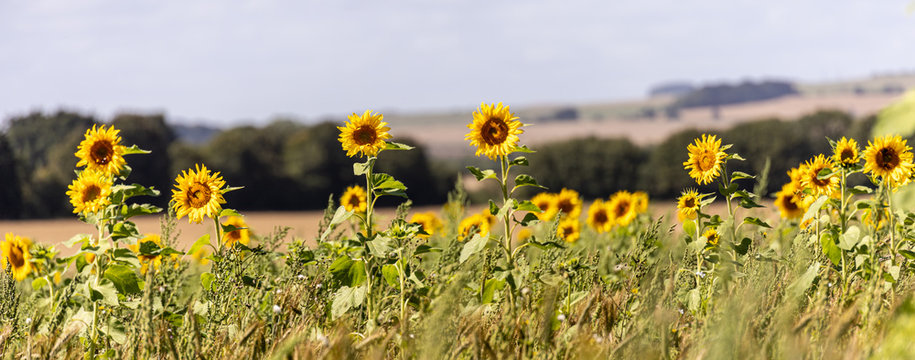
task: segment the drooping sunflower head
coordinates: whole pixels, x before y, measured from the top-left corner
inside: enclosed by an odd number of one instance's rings
[[[718,245],[720,239],[720,235],[719,234],[715,228],[709,228],[701,235],[707,238],[707,245],[710,246],[714,247]]]
[[[240,243],[248,247],[250,240],[250,232],[247,225],[242,217],[238,216],[230,216],[221,225],[230,225],[235,227],[237,229],[223,233],[223,243],[230,248],[234,247],[236,243]]]
[[[639,214],[647,212],[649,204],[649,197],[647,193],[643,191],[637,191],[632,194],[632,199],[636,213]]]
[[[609,205],[601,199],[596,199],[589,208],[586,222],[588,225],[599,233],[607,232],[611,230],[614,224],[610,208],[606,205]]]
[[[821,154],[805,162],[805,171],[801,174],[800,183],[802,188],[809,189],[814,197],[818,197],[822,195],[831,196],[838,191],[840,179],[838,175],[833,174],[825,178],[820,177],[820,172],[833,172],[834,170],[832,159]]]
[[[776,194],[775,205],[777,207],[782,218],[789,219],[794,219],[802,217],[806,210],[805,204],[797,194],[798,190],[794,183],[789,182],[784,185],[780,191]]]
[[[223,195],[226,183],[221,177],[219,172],[212,173],[203,165],[197,164],[194,169],[183,171],[176,179],[175,189],[173,189],[172,204],[178,219],[188,215],[189,222],[201,223],[204,217],[217,218],[225,201]]]
[[[360,186],[356,185],[354,186],[347,187],[340,199],[340,203],[344,206],[347,211],[352,211],[358,213],[364,213],[367,208],[367,195],[365,189]]]
[[[610,212],[615,224],[622,226],[626,226],[635,219],[636,215],[637,215],[632,195],[630,192],[623,190],[615,193],[610,197],[608,205]]]
[[[911,151],[912,147],[907,146],[907,140],[902,139],[899,135],[891,136],[878,137],[868,144],[864,152],[863,156],[865,160],[864,171],[871,174],[872,176],[880,178],[894,188],[908,183],[913,171],[913,155]]]
[[[348,157],[352,157],[358,154],[369,157],[376,156],[386,145],[385,140],[390,139],[391,135],[387,132],[391,130],[383,120],[383,115],[379,113],[372,114],[372,110],[367,110],[361,115],[354,113],[348,117],[349,121],[342,127],[337,127],[341,132],[339,136],[339,140]]]
[[[70,202],[74,208],[73,212],[79,214],[86,214],[95,213],[100,211],[110,204],[110,198],[113,181],[111,177],[99,171],[87,169],[80,172],[77,178],[69,185],[66,194],[70,199]]]
[[[677,207],[678,218],[680,221],[689,220],[696,220],[701,204],[701,198],[696,189],[687,189],[680,194],[682,195],[678,198]]]
[[[552,193],[542,192],[533,197],[530,201],[543,211],[537,214],[538,218],[542,221],[550,221],[555,217],[558,211],[557,202],[557,195]]]
[[[466,126],[472,131],[465,136],[465,140],[470,140],[470,144],[477,147],[476,156],[483,154],[492,159],[510,154],[516,146],[519,140],[518,134],[523,133],[522,124],[514,114],[510,112],[509,106],[505,106],[501,103],[495,104],[489,104],[481,103],[480,108],[473,115],[473,121]]]
[[[833,162],[836,164],[847,168],[856,164],[857,164],[860,158],[859,151],[859,147],[857,141],[853,139],[847,139],[846,137],[842,137],[836,144],[835,149],[834,147]]]
[[[121,139],[119,135],[119,130],[114,128],[113,126],[109,127],[93,125],[93,128],[87,130],[82,141],[79,145],[75,156],[79,158],[78,167],[84,166],[88,169],[99,171],[107,175],[111,176],[119,174],[126,164],[124,157],[126,151],[126,147],[120,144]]]
[[[702,134],[701,138],[695,139],[695,144],[689,144],[687,148],[689,159],[683,163],[685,169],[689,171],[689,176],[693,178],[701,185],[708,184],[715,180],[721,173],[722,165],[727,155],[722,148],[721,143],[721,139],[717,139],[715,135]]]
[[[0,271],[5,271],[8,265],[10,267],[14,278],[18,281],[24,280],[30,273],[36,269],[35,265],[31,263],[31,255],[29,251],[31,247],[32,243],[29,238],[23,237],[6,232],[4,241],[0,242]]]
[[[423,229],[428,235],[419,235],[422,237],[428,237],[440,231],[443,226],[442,221],[438,217],[436,213],[429,211],[431,212],[416,213],[411,217],[410,222],[415,223],[422,225]]]
[[[569,243],[573,243],[577,241],[580,237],[580,221],[576,218],[568,217],[570,218],[565,218],[559,222],[557,229],[557,236],[565,241]]]
[[[578,218],[581,212],[582,201],[578,192],[574,190],[563,188],[557,196],[556,201],[556,210],[561,213],[561,218]]]
[[[161,267],[162,256],[158,254],[154,255],[143,255],[139,253],[144,243],[150,243],[154,244],[158,247],[162,247],[161,238],[158,234],[145,234],[143,239],[138,240],[136,244],[128,245],[128,248],[136,254],[141,264],[141,268],[140,270],[141,274],[146,274],[151,264],[156,271]]]
[[[491,215],[488,209],[484,209],[481,213],[474,214],[462,220],[459,225],[459,231],[460,235],[459,240],[462,240],[468,238],[474,234],[477,233],[484,237],[488,236],[492,225],[495,221],[495,217]]]

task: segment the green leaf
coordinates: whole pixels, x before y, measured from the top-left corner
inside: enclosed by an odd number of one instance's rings
[[[348,312],[352,308],[361,306],[365,300],[366,287],[363,286],[357,287],[342,286],[334,295],[331,307],[331,311],[332,319],[336,319]]]
[[[515,146],[515,148],[511,150],[513,151],[511,152],[529,153],[533,153],[536,152],[536,151],[529,149],[527,146],[521,145],[517,146]]]
[[[825,168],[820,170],[817,174],[817,179],[820,180],[824,180],[828,179],[834,175],[836,173],[831,169],[833,168]]]
[[[728,197],[737,191],[738,187],[738,184],[734,183],[730,183],[726,189],[722,184],[718,184],[719,192],[722,196]]]
[[[71,248],[76,245],[80,245],[88,243],[91,237],[91,235],[87,234],[77,234],[65,242],[64,243],[67,247],[71,247]]]
[[[467,166],[467,169],[475,176],[478,181],[481,181],[485,179],[497,179],[496,175],[494,171],[489,169],[484,170],[480,170],[479,168],[471,166]]]
[[[211,273],[207,272],[200,274],[201,284],[204,290],[212,290],[211,286],[215,278],[215,275]]]
[[[388,256],[394,248],[395,244],[394,240],[388,237],[378,235],[372,241],[366,241],[366,244],[370,251],[372,255],[378,258],[387,258]]]
[[[361,176],[367,174],[372,167],[374,163],[374,156],[373,158],[369,158],[366,162],[362,163],[353,163],[353,171],[355,176]]]
[[[35,278],[32,282],[31,285],[34,291],[38,291],[40,290],[49,284],[49,283],[45,277],[37,277],[39,278]]]
[[[802,218],[801,223],[805,223],[808,220],[816,216],[822,206],[828,199],[828,197],[824,195],[816,199],[810,206]]]
[[[111,281],[102,280],[96,287],[91,282],[87,284],[90,288],[91,292],[90,301],[99,301],[104,304],[113,306],[117,306],[119,304],[117,294],[118,291]]]
[[[770,228],[772,227],[765,222],[755,217],[746,217],[743,222],[746,224],[756,225],[762,227],[766,228]]]
[[[694,288],[687,293],[687,307],[689,311],[694,312],[698,311],[701,304],[701,296],[700,292],[698,288]]]
[[[498,207],[493,200],[490,199],[489,202],[489,211],[491,215],[495,216],[499,212],[499,208]]]
[[[906,258],[910,260],[915,260],[915,252],[908,250],[906,250],[902,249],[904,250],[899,250],[899,253]]]
[[[222,209],[219,215],[219,217],[225,217],[230,216],[241,217],[242,215],[235,210],[233,209],[226,208]]]
[[[527,200],[520,202],[514,202],[513,209],[517,211],[528,211],[534,213],[540,213],[543,211],[538,206]]]
[[[122,222],[116,223],[113,225],[109,226],[109,231],[113,240],[117,241],[122,240],[128,239],[135,240],[139,238],[140,236],[135,224],[129,221]]]
[[[387,264],[382,266],[382,275],[387,283],[389,285],[394,288],[399,288],[399,273],[396,266],[391,264]]]
[[[441,248],[433,247],[426,244],[423,244],[418,246],[414,252],[414,255],[418,255],[426,253],[435,252],[441,252],[444,250]]]
[[[733,154],[731,154],[726,157],[726,160],[731,160],[744,161],[746,160],[739,155],[740,154],[735,153]]]
[[[515,189],[526,186],[531,186],[543,189],[546,189],[546,187],[542,186],[531,176],[527,174],[520,174],[516,176],[514,181],[515,185],[514,187]]]
[[[127,266],[110,264],[105,271],[104,277],[112,282],[120,294],[126,295],[140,293],[140,281],[133,268]]]
[[[139,254],[144,255],[158,255],[161,249],[159,245],[152,241],[145,241],[139,243]]]
[[[386,147],[382,150],[411,150],[415,148],[413,147],[405,144],[393,142],[386,142]],[[356,174],[359,175],[361,174]]]
[[[752,242],[750,238],[745,237],[741,240],[740,244],[732,244],[732,246],[738,254],[742,255],[746,255]]]
[[[688,244],[688,249],[696,253],[700,253],[706,248],[707,244],[707,238],[704,236],[700,236],[699,238]]]
[[[504,219],[508,214],[509,210],[513,207],[515,203],[514,199],[509,198],[505,204],[500,208],[497,214],[495,214],[496,218],[500,220]]]
[[[324,242],[334,229],[338,225],[345,221],[355,213],[351,211],[347,211],[344,206],[339,206],[336,211],[330,223],[325,230],[321,236],[319,241]]]
[[[187,253],[190,254],[194,254],[204,246],[210,245],[212,247],[211,243],[210,242],[210,235],[208,234],[204,234],[195,241],[190,248]]]
[[[114,261],[126,264],[128,264],[134,268],[139,268],[141,265],[139,260],[135,254],[130,250],[125,248],[112,249],[112,256]]]
[[[683,225],[683,230],[685,234],[692,238],[696,236],[696,222],[692,220],[685,220],[682,225]]]
[[[733,173],[732,171],[731,181],[734,181],[744,179],[755,179],[756,177],[752,175],[739,171],[734,171]]]
[[[560,249],[564,249],[565,247],[563,244],[556,242],[551,241],[541,242],[536,241],[536,238],[532,237],[528,242],[530,245],[542,250],[546,250],[550,248]]]
[[[819,262],[814,262],[798,279],[789,286],[789,294],[793,297],[798,298],[802,296],[809,289],[816,277],[818,273],[820,266]]]
[[[162,209],[158,207],[152,205],[146,204],[132,204],[128,206],[123,206],[121,209],[121,218],[128,219],[134,216],[141,215],[147,215],[156,214],[162,211]]]
[[[112,318],[107,321],[104,326],[101,326],[97,329],[101,332],[105,334],[114,342],[118,344],[122,345],[126,343],[128,338],[126,333],[125,326],[119,321],[115,318]]]
[[[853,225],[847,229],[845,233],[840,236],[839,239],[838,247],[843,250],[847,251],[851,251],[858,243],[861,238],[861,234],[860,230],[857,226]]]
[[[474,254],[484,249],[488,242],[489,238],[481,236],[481,234],[477,233],[463,246],[460,255],[459,262],[463,263]]]
[[[405,190],[408,188],[402,183],[389,174],[380,173],[372,175],[372,182],[374,190],[374,194],[377,196],[389,195],[406,197]]]
[[[137,145],[132,145],[134,146],[128,147],[126,148],[122,154],[122,155],[141,154],[147,154],[151,153],[151,151],[145,150],[140,149]]]
[[[329,269],[334,279],[347,286],[357,286],[361,285],[366,281],[365,266],[364,262],[350,259],[349,257],[344,255],[340,257],[330,265]]]
[[[742,208],[749,209],[756,208],[760,208],[764,207],[764,206],[757,203],[753,198],[748,197],[744,197],[740,200],[739,204]]]
[[[820,242],[824,253],[834,265],[839,265],[841,261],[841,257],[843,256],[841,249],[836,245],[835,240],[835,235],[829,232],[824,232],[820,238]]]
[[[491,303],[493,299],[496,292],[504,289],[506,284],[505,280],[493,279],[487,279],[484,286],[481,299],[481,304],[486,304]]]
[[[529,162],[527,158],[523,156],[518,156],[517,158],[513,159],[510,163],[510,165],[529,166]]]
[[[531,212],[530,212],[526,214],[525,214],[524,218],[519,222],[518,223],[523,226],[529,226],[532,222],[536,221],[540,221],[537,215]]]
[[[874,190],[869,187],[861,185],[857,185],[850,189],[848,189],[851,193],[855,195],[868,194],[872,193],[873,191]]]

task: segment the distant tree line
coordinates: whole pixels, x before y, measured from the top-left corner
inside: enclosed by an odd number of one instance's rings
[[[323,208],[330,194],[337,196],[348,186],[362,184],[352,173],[353,159],[347,158],[338,141],[337,123],[328,122],[306,125],[290,121],[276,121],[263,127],[243,126],[221,131],[204,143],[194,144],[183,142],[162,115],[121,114],[107,122],[119,128],[124,142],[152,151],[152,155],[130,155],[127,163],[134,169],[127,181],[154,186],[163,193],[158,199],[140,199],[166,207],[177,174],[199,162],[220,173],[231,186],[244,186],[245,190],[228,193],[226,198],[233,208],[244,210],[294,210]],[[684,188],[697,187],[683,168],[687,145],[702,133],[697,130],[684,130],[653,146],[640,147],[625,139],[584,138],[532,147],[538,152],[528,155],[532,166],[527,171],[550,189],[572,188],[589,198],[604,197],[618,190],[644,190],[656,198],[674,198]],[[67,216],[73,211],[64,192],[75,177],[74,170],[77,159],[73,154],[87,129],[101,122],[92,116],[62,111],[55,113],[35,113],[10,119],[7,127],[0,135],[0,218],[34,218]],[[773,193],[787,180],[787,170],[817,154],[831,151],[826,138],[854,137],[865,146],[875,118],[854,121],[846,112],[821,111],[792,121],[769,119],[741,124],[725,131],[713,132],[734,146],[731,151],[739,153],[748,161],[729,163],[730,169],[760,174],[767,159],[771,160],[766,192]],[[476,158],[455,164],[429,159],[424,148],[408,138],[397,140],[417,147],[413,150],[384,152],[376,167],[378,171],[390,173],[407,185],[411,200],[418,205],[443,203],[458,174],[465,173],[462,164],[492,166]],[[702,191],[714,191],[710,186]]]
[[[711,106],[718,106],[743,103],[757,101],[767,100],[798,93],[793,84],[789,82],[781,81],[768,81],[756,82],[746,81],[736,85],[728,84],[707,85],[691,91],[679,97],[673,106],[679,108],[685,108]]]

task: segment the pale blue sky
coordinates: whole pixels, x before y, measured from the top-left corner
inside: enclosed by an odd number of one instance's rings
[[[0,114],[3,118],[37,109],[54,110],[62,106],[107,117],[120,110],[163,111],[172,119],[214,123],[262,122],[280,114],[312,119],[372,109],[404,112],[474,108],[482,101],[502,101],[517,106],[542,102],[569,103],[638,98],[653,84],[670,80],[709,81],[772,77],[809,81],[825,81],[868,76],[875,72],[915,70],[915,17],[905,12],[911,1],[683,0],[631,1],[602,0],[524,1],[349,1],[210,1],[140,0],[136,1],[0,0]]]

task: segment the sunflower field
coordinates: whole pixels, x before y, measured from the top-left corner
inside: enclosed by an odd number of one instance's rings
[[[359,182],[329,200],[318,232],[305,238],[291,237],[286,227],[255,235],[224,194],[248,189],[232,186],[219,170],[200,163],[175,175],[170,194],[130,180],[131,160],[157,155],[124,142],[115,126],[92,126],[75,150],[77,165],[66,194],[75,216],[95,230],[54,245],[37,244],[23,234],[6,233],[0,243],[0,356],[4,359],[246,359],[379,358],[419,359],[736,358],[915,358],[915,212],[895,202],[897,192],[915,182],[915,160],[906,139],[894,135],[863,139],[823,139],[832,150],[791,166],[787,181],[768,202],[768,175],[739,170],[752,153],[738,154],[726,138],[704,133],[679,150],[683,171],[693,182],[673,201],[660,204],[638,189],[620,190],[587,200],[574,188],[545,188],[534,176],[536,150],[521,144],[525,125],[505,104],[482,104],[469,118],[467,140],[484,166],[467,166],[468,174],[498,191],[483,207],[471,205],[461,185],[455,188],[439,211],[412,211],[408,187],[376,166],[377,159],[414,148],[394,141],[382,114],[371,111],[350,115],[336,137]],[[175,226],[185,219],[210,231],[197,239],[184,239]],[[378,199],[399,199],[401,204],[391,217],[378,216]],[[140,230],[132,217],[159,215],[160,228]],[[139,200],[153,197],[169,199],[164,209]],[[658,208],[673,209],[667,217]]]

